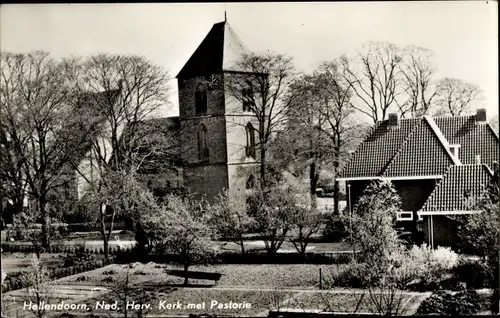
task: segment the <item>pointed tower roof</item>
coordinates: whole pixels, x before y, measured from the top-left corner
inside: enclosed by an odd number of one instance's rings
[[[227,21],[223,21],[215,24],[176,77],[179,78],[188,78],[196,76],[208,75],[223,71],[245,71],[236,67],[236,63],[244,53],[248,52],[247,48],[242,44],[240,40],[234,32]]]

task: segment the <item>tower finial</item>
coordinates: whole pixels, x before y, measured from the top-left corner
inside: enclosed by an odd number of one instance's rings
[[[224,14],[224,21],[227,22],[227,13],[225,9]]]

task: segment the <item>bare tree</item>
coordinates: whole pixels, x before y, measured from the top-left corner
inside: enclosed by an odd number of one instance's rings
[[[388,112],[391,107],[396,105],[396,100],[401,93],[401,75],[400,68],[403,62],[403,55],[400,49],[396,45],[385,42],[369,42],[363,46],[363,50],[354,59],[350,59],[345,56],[341,57],[342,73],[344,78],[352,88],[357,101],[352,104],[357,110],[371,118],[375,124],[377,121],[386,119]]]
[[[473,102],[481,98],[482,90],[477,85],[463,81],[463,80],[452,78],[444,78],[438,82],[436,90],[437,92],[435,115],[440,116],[446,115],[453,116],[461,116],[470,112]]]
[[[312,75],[303,77],[292,85],[293,92],[296,96],[292,98],[289,124],[286,132],[293,143],[291,148],[292,160],[305,160],[309,167],[310,192],[313,205],[315,208],[316,194],[316,188],[320,175],[321,168],[329,163],[333,163],[333,172],[336,179],[339,175],[344,163],[347,159],[350,150],[354,150],[364,134],[364,125],[356,116],[356,110],[351,101],[354,90],[352,85],[340,72],[340,63],[336,61],[322,63]],[[335,214],[339,214],[338,208],[339,202],[339,191],[338,182],[334,181],[334,200]]]
[[[112,237],[115,222],[117,219],[126,215],[138,221],[140,214],[156,208],[156,200],[153,196],[138,179],[133,171],[114,171],[110,170],[100,176],[100,182],[96,183],[91,183],[80,203],[87,208],[88,217],[97,227],[101,235],[103,242],[103,249],[105,258],[109,260],[109,243]]]
[[[249,214],[255,218],[259,234],[262,235],[266,250],[269,256],[274,257],[282,245],[293,226],[294,218],[300,206],[300,192],[294,187],[289,185],[285,182],[281,181],[272,186],[262,186],[262,184],[257,185],[253,192],[248,198],[248,204],[250,209]]]
[[[320,214],[316,213],[307,208],[303,207],[299,207],[296,211],[292,223],[297,233],[296,236],[291,239],[291,241],[295,248],[299,253],[299,254],[304,260],[306,256],[307,247],[310,242],[311,238],[319,231],[324,221],[324,217]]]
[[[212,225],[216,230],[219,236],[223,239],[227,239],[239,245],[241,250],[242,255],[245,255],[244,236],[250,229],[255,220],[250,216],[249,216],[245,207],[245,199],[240,197],[244,196],[244,194],[241,190],[238,190],[231,192],[227,190],[218,195],[217,202],[209,207],[211,219],[210,221]]]
[[[157,173],[162,173],[172,166],[178,143],[172,141],[177,135],[161,122],[147,119],[149,115],[160,107],[168,105],[168,74],[158,66],[139,56],[130,56],[99,54],[86,59],[81,65],[78,85],[79,97],[78,101],[80,121],[87,126],[93,127],[87,146],[87,151],[73,162],[73,166],[77,171],[84,186],[80,189],[83,194],[87,188],[92,190],[92,199],[96,200],[93,213],[96,217],[105,245],[105,256],[108,248],[107,242],[111,234],[118,212],[126,208],[127,201],[124,196],[109,191],[118,188],[125,189],[133,183],[139,192],[137,184],[130,180],[126,175],[134,175],[146,166]],[[104,194],[99,198],[99,193],[109,193],[107,198]],[[109,205],[112,200],[116,206]],[[123,181],[121,185],[116,184]]]
[[[402,95],[403,101],[398,103],[399,112],[402,117],[409,116],[419,116],[428,114],[432,105],[432,103],[437,93],[435,86],[432,81],[432,77],[437,70],[431,60],[433,53],[429,50],[424,48],[413,46],[404,49],[403,62],[400,66],[402,78],[401,84],[405,94]]]
[[[57,61],[51,58],[48,53],[42,52],[23,54],[2,53],[1,68],[1,79],[0,91],[2,119],[2,130],[3,138],[9,145],[9,154],[6,158],[11,164],[8,176],[17,192],[18,205],[21,198],[20,192],[25,186],[28,191],[28,195],[35,207],[31,212],[36,213],[35,219],[42,222],[42,243],[43,247],[49,247],[51,234],[50,227],[51,210],[50,205],[50,198],[54,191],[62,187],[67,187],[73,180],[73,175],[67,173],[65,167],[73,155],[86,139],[86,133],[75,134],[74,127],[68,124],[74,115],[74,110],[71,103],[73,96],[70,81],[76,65],[71,60]],[[11,179],[20,177],[17,182]]]
[[[252,113],[258,123],[257,131],[258,137],[257,147],[259,150],[260,182],[266,185],[266,172],[268,163],[267,158],[267,151],[270,143],[275,136],[276,132],[282,128],[287,118],[289,101],[286,97],[289,86],[295,75],[295,69],[291,58],[287,56],[279,54],[270,53],[265,55],[247,54],[243,55],[241,59],[235,63],[236,67],[245,71],[228,77],[227,86],[226,90],[233,99],[241,103],[245,103],[245,107]]]

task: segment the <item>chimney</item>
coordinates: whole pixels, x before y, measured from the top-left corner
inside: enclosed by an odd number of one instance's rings
[[[481,164],[481,156],[482,155],[478,154],[475,156],[476,161],[476,165],[477,163],[478,165]]]
[[[398,113],[389,113],[388,116],[388,127],[391,128],[398,128],[400,124],[400,118]]]
[[[486,109],[482,108],[480,108],[476,110],[476,122],[479,123],[486,123],[487,121]]]

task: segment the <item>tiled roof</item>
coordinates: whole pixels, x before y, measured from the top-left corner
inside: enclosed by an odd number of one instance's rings
[[[380,176],[385,170],[406,139],[416,126],[420,123],[421,119],[402,119],[399,128],[395,129],[388,126],[388,121],[379,122],[373,130],[355,152],[346,166],[343,170],[342,177],[346,178],[351,177],[365,177]]]
[[[408,137],[383,174],[384,177],[424,176],[435,175],[442,175],[450,165],[454,164],[453,158],[446,147],[438,136],[431,125],[431,122],[425,117],[414,129]]]
[[[493,175],[489,168],[484,165],[472,165],[450,166],[445,176],[436,187],[423,206],[421,211],[468,211],[474,209],[473,202],[480,197],[486,186],[490,181]]]
[[[498,137],[487,123],[477,123],[475,116],[465,116],[463,117],[449,117],[435,118],[425,117],[410,119],[401,119],[399,128],[389,128],[387,120],[378,123],[362,144],[358,148],[344,168],[341,175],[342,178],[401,177],[407,176],[442,175],[449,165],[476,164],[476,155],[481,155],[481,162],[491,167],[494,161],[499,161]],[[449,145],[460,144],[458,159],[450,155]]]
[[[233,31],[228,22],[221,22],[215,24],[187,62],[178,74],[176,78],[188,78],[196,76],[206,76],[226,70],[237,71],[244,71],[238,69],[235,64],[247,50]]]
[[[499,147],[498,138],[491,128],[489,124],[485,123],[476,123],[475,116],[465,116],[461,117],[449,117],[435,118],[434,120],[439,127],[443,134],[450,144],[460,144],[459,153],[459,159],[464,164],[476,164],[476,155],[481,155],[481,163],[485,163],[491,168],[494,161],[499,161]]]

